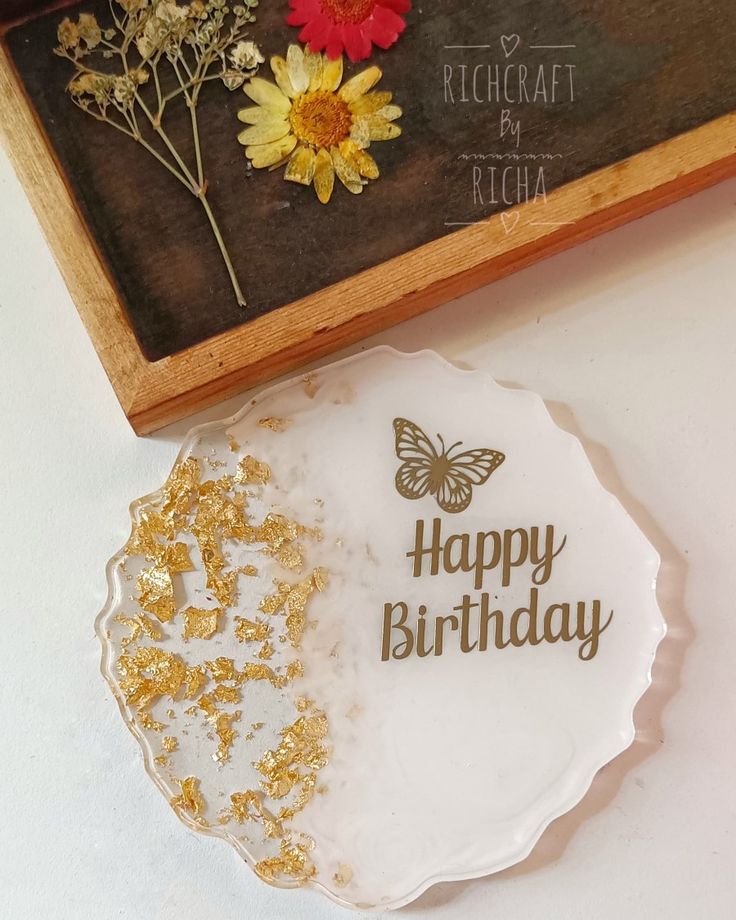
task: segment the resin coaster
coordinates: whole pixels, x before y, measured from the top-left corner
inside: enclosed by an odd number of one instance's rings
[[[229,841],[265,881],[281,886],[313,885],[341,904],[363,908],[400,907],[437,881],[485,875],[524,859],[549,822],[579,802],[599,769],[633,742],[632,708],[649,684],[652,660],[665,629],[655,596],[658,555],[614,497],[600,486],[578,440],[556,427],[537,395],[500,387],[484,373],[460,371],[430,352],[407,356],[382,347],[268,390],[232,419],[193,430],[164,488],[132,505],[132,537],[108,567],[110,597],[98,621],[104,672],[144,753],[147,770],[186,825]]]

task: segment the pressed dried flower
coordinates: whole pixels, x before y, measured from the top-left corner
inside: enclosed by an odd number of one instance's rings
[[[58,24],[55,54],[70,61],[76,70],[67,88],[74,104],[97,120],[106,123],[139,144],[195,198],[204,211],[228,273],[237,303],[245,307],[245,300],[230,256],[207,196],[207,183],[196,107],[203,83],[217,79],[231,90],[240,87],[264,59],[254,42],[246,39],[248,26],[255,20],[252,10],[257,4],[254,0],[230,8],[224,0],[192,0],[188,3],[178,3],[173,0],[110,0],[110,10],[114,27],[102,28],[93,14],[81,13],[75,23],[67,16]],[[191,126],[191,146],[189,150],[179,149],[181,138],[169,136],[163,118],[177,98],[185,104]],[[145,94],[141,87],[150,82]]]
[[[230,53],[229,57],[234,67],[241,70],[255,70],[265,59],[255,41],[248,41],[241,41],[237,43]]]
[[[402,133],[396,122],[402,110],[391,102],[391,93],[371,91],[383,74],[378,67],[370,67],[343,83],[343,62],[341,56],[334,60],[291,44],[285,59],[275,55],[270,61],[276,84],[255,76],[244,87],[244,92],[256,104],[238,111],[238,119],[249,126],[237,136],[254,168],[266,168],[286,162],[284,179],[304,185],[313,185],[320,201],[327,204],[333,192],[335,177],[353,194],[360,194],[368,180],[379,178],[379,168],[366,149],[372,142],[394,139]]]
[[[345,52],[353,63],[370,56],[373,45],[386,49],[395,43],[405,28],[403,15],[411,9],[411,0],[290,0],[291,11],[286,20],[290,25],[302,26],[298,40],[308,44],[313,52],[326,50],[328,58],[335,59]]]

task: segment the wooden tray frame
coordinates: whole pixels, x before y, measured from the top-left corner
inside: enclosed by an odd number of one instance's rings
[[[0,136],[35,211],[48,242],[126,416],[137,434],[144,434],[408,318],[736,174],[736,113],[730,114],[555,190],[546,202],[531,203],[457,231],[167,358],[150,363],[142,354],[118,294],[27,98],[5,48],[0,42]]]

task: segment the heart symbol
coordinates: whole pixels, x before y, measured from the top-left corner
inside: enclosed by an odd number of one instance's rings
[[[520,219],[520,212],[518,211],[511,211],[502,213],[501,218],[504,229],[506,235],[510,234],[516,227]]]
[[[515,33],[508,35],[501,35],[501,42],[504,53],[507,59],[515,52],[519,45],[521,40],[519,35]]]

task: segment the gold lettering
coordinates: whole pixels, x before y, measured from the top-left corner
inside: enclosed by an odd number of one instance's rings
[[[469,541],[470,539],[468,534],[457,534],[449,537],[444,546],[443,557],[443,565],[446,572],[451,574],[461,570],[468,573],[472,567],[469,561]],[[454,562],[452,558],[453,548],[458,542],[460,546],[459,558]]]
[[[419,617],[417,622],[416,633],[416,649],[418,657],[426,657],[432,653],[434,646],[427,647],[426,642],[426,622],[425,617],[427,610],[426,605],[419,605],[418,612]]]
[[[563,603],[550,605],[545,612],[544,623],[544,638],[548,643],[553,644],[559,640],[566,641],[570,641],[574,638],[575,634],[570,631],[570,607],[569,603]],[[554,614],[559,611],[560,617],[559,627],[555,631],[554,624]]]
[[[414,551],[406,553],[407,558],[414,558],[413,571],[413,577],[421,577],[423,564],[423,557],[428,554],[431,558],[430,574],[435,575],[439,574],[439,569],[442,546],[440,541],[441,533],[441,521],[437,517],[433,521],[432,544],[428,547],[424,548],[424,520],[416,520]]]
[[[489,598],[487,594],[483,594],[481,598],[481,608],[479,634],[479,642],[478,647],[479,651],[486,651],[488,647],[488,636],[490,620],[494,619],[494,644],[497,649],[503,649],[509,644],[508,640],[504,641],[503,636],[503,612],[498,609],[493,610],[489,612]]]
[[[463,596],[461,604],[453,608],[461,614],[461,625],[460,646],[463,653],[469,652],[475,649],[479,645],[477,640],[471,643],[469,639],[470,617],[470,610],[480,607],[478,603],[471,603],[471,597],[467,594]]]
[[[478,590],[482,587],[485,571],[494,569],[498,565],[501,555],[501,538],[499,534],[493,530],[489,532],[478,532],[476,540],[476,548],[475,571],[474,587]],[[492,544],[492,550],[490,558],[486,558],[486,544],[489,540]]]
[[[396,604],[385,603],[384,608],[382,642],[382,660],[387,661],[392,656],[397,659],[404,659],[411,654],[414,643],[412,631],[404,625],[408,616],[408,607],[406,603],[400,602]],[[403,644],[399,643],[391,649],[391,634],[394,629],[400,630],[404,636]],[[400,608],[400,617],[396,623],[392,622],[393,612]]]
[[[563,538],[558,548],[554,550],[554,525],[547,525],[545,529],[545,544],[544,553],[540,556],[538,549],[539,541],[539,527],[531,527],[530,561],[536,566],[532,573],[532,580],[535,585],[543,585],[548,581],[551,575],[553,559],[562,551],[566,543],[566,534]]]
[[[459,627],[458,617],[453,614],[445,616],[438,616],[435,621],[435,641],[434,652],[435,656],[441,655],[443,651],[443,642],[444,636],[443,634],[445,623],[450,623],[452,631],[457,631]]]
[[[537,645],[543,640],[537,634],[537,616],[538,592],[536,588],[531,588],[529,607],[521,607],[516,609],[512,615],[510,625],[510,643],[516,647],[520,647],[526,644]],[[526,616],[526,630],[522,633],[522,621]]]
[[[510,583],[511,569],[523,565],[528,557],[529,538],[526,529],[519,528],[514,530],[505,530],[503,536],[503,552],[502,585],[506,588]],[[515,545],[515,536],[517,540]]]
[[[576,634],[579,639],[583,640],[579,649],[578,654],[581,660],[588,661],[595,657],[598,650],[600,634],[610,625],[613,615],[613,611],[611,611],[604,625],[600,626],[601,616],[601,604],[600,600],[594,600],[592,604],[591,623],[590,631],[585,631],[585,615],[586,603],[580,600],[577,605],[577,630]]]

